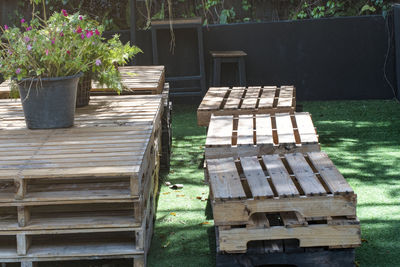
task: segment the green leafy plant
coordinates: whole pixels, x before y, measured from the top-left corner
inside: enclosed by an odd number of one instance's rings
[[[126,64],[128,60],[141,51],[138,47],[122,44],[118,35],[107,41],[102,37],[104,27],[95,21],[77,13],[71,15],[65,10],[53,13],[47,20],[46,15],[46,9],[44,6],[42,19],[37,12],[33,12],[33,19],[29,22],[22,18],[20,22],[20,27],[10,27],[6,25],[0,27],[2,33],[0,45],[0,71],[6,79],[13,78],[20,80],[24,78],[39,78],[70,76],[82,72],[92,72],[95,80],[119,91],[122,90],[120,74],[115,66]],[[33,0],[34,4],[38,4],[43,0]]]

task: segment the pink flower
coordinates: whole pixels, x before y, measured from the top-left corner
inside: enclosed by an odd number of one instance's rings
[[[53,38],[51,42],[54,46],[55,43],[55,40],[57,39]]]
[[[21,22],[21,24],[25,23],[25,19],[23,17],[20,22]]]
[[[30,51],[32,50],[32,47],[29,43],[27,46],[27,50]]]
[[[49,52],[49,50],[47,48],[45,51],[46,56],[48,56]]]
[[[77,33],[81,33],[82,32],[82,28],[78,27],[78,29],[76,31]]]
[[[11,55],[14,53],[12,51],[8,49],[8,54]]]
[[[70,51],[68,50],[66,51],[68,55],[70,55]]]
[[[4,29],[7,30],[9,29],[8,25],[4,25]]]
[[[93,31],[88,31],[86,35],[87,38],[89,38],[93,36]]]
[[[30,40],[30,38],[26,36],[25,35],[24,40],[27,44]]]
[[[28,31],[32,30],[32,27],[30,26],[26,28],[26,31]]]
[[[81,34],[81,39],[85,39],[85,35],[83,34]]]
[[[21,73],[21,69],[19,68],[17,68],[15,72],[17,73],[15,74],[20,74]]]
[[[63,37],[64,35],[64,33],[62,32],[60,32],[60,36]]]
[[[62,12],[65,17],[69,16],[68,15],[67,11],[64,9],[62,9]]]
[[[81,16],[79,16],[79,20],[83,20],[83,17]]]
[[[95,33],[96,35],[100,35],[100,31],[99,33],[98,29],[95,29]]]
[[[100,66],[102,62],[101,61],[100,59],[97,59],[95,63],[97,65],[95,66]]]

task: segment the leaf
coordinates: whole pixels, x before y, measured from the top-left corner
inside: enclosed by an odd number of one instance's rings
[[[199,225],[207,225],[211,224],[207,221],[203,222]]]
[[[174,216],[178,215],[174,212],[171,212],[170,215]]]
[[[164,192],[163,195],[167,195],[171,193],[169,192]]]
[[[362,13],[366,11],[375,12],[376,10],[376,8],[367,4],[365,4],[362,8],[360,13]]]
[[[176,195],[176,197],[184,197],[186,195],[182,194],[180,195]]]
[[[169,240],[166,244],[162,245],[163,248],[167,248],[169,246],[170,242]]]

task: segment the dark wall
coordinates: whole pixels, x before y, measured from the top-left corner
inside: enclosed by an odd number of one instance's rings
[[[298,100],[378,99],[393,98],[393,93],[384,77],[384,63],[388,48],[388,35],[386,30],[385,19],[381,16],[367,16],[363,17],[355,17],[294,21],[219,25],[212,25],[204,28],[204,43],[207,77],[209,83],[210,59],[208,51],[213,50],[244,50],[248,55],[246,59],[247,77],[247,85],[296,85]],[[194,74],[198,70],[197,47],[195,35],[187,30],[176,30],[176,47],[174,55],[169,50],[170,35],[168,31],[163,31],[158,34],[159,44],[160,62],[166,66],[168,75]],[[144,31],[138,31],[137,44],[146,52],[136,59],[138,64],[151,64],[152,57],[150,32]],[[234,66],[223,66],[222,81],[225,85],[235,83]],[[387,76],[391,83],[395,84],[393,72],[394,68],[393,58],[394,54],[391,48],[386,66]]]

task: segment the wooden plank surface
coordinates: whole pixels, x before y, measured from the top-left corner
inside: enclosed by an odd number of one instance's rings
[[[230,158],[225,158],[223,159],[215,159],[207,161],[207,165],[209,174],[211,187],[213,194],[214,198],[221,199],[241,199],[246,197],[245,193],[242,186],[235,164]]]
[[[155,119],[162,110],[161,95],[134,95],[130,96],[100,96],[92,97],[89,106],[76,109],[74,127],[104,127],[108,126],[112,127],[125,126],[137,126],[145,124],[153,124]],[[4,99],[0,101],[0,130],[26,129],[22,107],[19,100]]]
[[[262,145],[265,144],[269,144],[272,146],[274,142],[273,137],[272,127],[271,116],[268,114],[261,114],[256,116],[256,144]]]
[[[264,163],[271,178],[273,182],[275,188],[279,196],[298,196],[299,193],[295,185],[289,175],[279,156],[275,154],[273,155],[266,155],[262,156]]]
[[[253,145],[253,133],[254,135],[253,128],[253,116],[251,115],[243,115],[239,117],[238,123],[237,144],[238,146],[243,145]]]
[[[274,103],[276,91],[278,89],[275,87],[264,87],[263,89],[259,103],[259,108],[272,108]]]
[[[245,157],[241,158],[241,162],[243,170],[251,190],[253,198],[262,198],[273,197],[273,192],[261,167],[259,161],[257,157]]]
[[[246,94],[241,107],[243,109],[255,109],[257,104],[259,93],[261,89],[261,87],[248,87],[246,93]]]
[[[318,141],[318,137],[316,134],[316,132],[310,115],[306,113],[296,113],[295,116],[297,126],[300,137],[301,142],[304,143],[317,143]]]
[[[322,185],[318,180],[312,169],[307,162],[302,154],[296,153],[292,154],[286,154],[285,157],[297,180],[301,186],[306,195],[321,194],[319,195],[326,194],[326,192]]]
[[[239,109],[242,98],[245,91],[245,87],[240,88],[240,87],[238,88],[234,88],[230,90],[230,93],[228,98],[223,108],[224,109]]]
[[[291,118],[289,114],[283,113],[278,113],[280,114],[275,114],[276,126],[278,135],[279,143],[282,144],[295,144],[296,142],[294,135],[293,127],[292,123]]]
[[[212,122],[209,127],[206,140],[206,144],[207,146],[222,145],[231,145],[232,143],[233,120],[233,116],[213,116]]]
[[[316,168],[332,193],[337,194],[349,193],[353,193],[353,190],[341,173],[337,169],[333,163],[325,152],[309,152],[308,155],[315,168]]]

